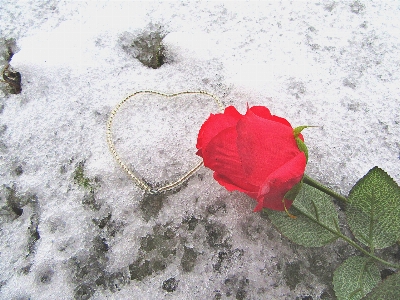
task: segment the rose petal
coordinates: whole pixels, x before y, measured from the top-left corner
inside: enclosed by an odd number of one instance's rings
[[[270,119],[272,121],[278,122],[289,127],[293,130],[292,126],[291,125],[286,119],[276,116],[273,115]]]
[[[256,115],[262,118],[277,122],[281,123],[288,126],[292,128],[291,124],[285,119],[277,116],[271,115],[269,109],[263,106],[254,106],[248,109],[248,111],[250,111]]]
[[[235,127],[232,127],[225,129],[215,136],[207,145],[203,150],[203,157],[204,165],[214,171],[214,178],[218,180],[218,182],[229,190],[247,191],[252,192],[254,197],[257,192],[258,194],[259,187],[252,185],[247,182],[246,174],[243,170],[242,165],[236,146],[237,133]]]
[[[245,115],[237,124],[237,150],[249,183],[256,186],[261,186],[269,175],[290,160],[295,157],[300,153],[294,137],[292,128],[281,123],[262,118],[251,112]]]
[[[249,110],[258,116],[266,119],[270,119],[272,116],[269,109],[263,106],[254,106],[250,108],[249,107],[248,112]]]
[[[202,149],[204,149],[210,141],[214,137],[223,130],[236,125],[238,121],[242,116],[233,106],[228,106],[225,110],[223,114],[211,114],[209,118],[204,122],[200,129],[198,137],[196,146],[199,150],[196,154],[202,157]]]
[[[298,155],[269,175],[260,189],[257,199],[259,203],[255,209],[266,208],[283,211],[285,208],[282,201],[286,193],[294,187],[303,177],[306,165],[306,157],[302,151]],[[285,199],[286,209],[289,209],[294,199]]]
[[[256,187],[248,185],[247,188],[252,190],[246,190],[239,187],[232,183],[231,180],[215,172],[213,176],[216,181],[221,185],[225,187],[228,191],[237,191],[242,192],[246,194],[250,197],[254,199],[257,199],[258,193],[258,187]]]

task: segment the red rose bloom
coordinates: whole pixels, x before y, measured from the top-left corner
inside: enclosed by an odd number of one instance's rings
[[[203,158],[204,165],[214,171],[214,178],[229,191],[237,190],[245,193],[259,202],[253,211],[258,211],[264,208],[281,211],[289,209],[294,199],[284,199],[286,193],[301,181],[306,167],[306,155],[298,149],[292,127],[288,121],[283,118],[273,116],[267,108],[262,106],[255,106],[248,109],[245,115],[240,114],[232,105],[225,109],[224,113],[216,114],[211,114],[202,126],[199,133],[197,143],[197,155]],[[303,139],[300,133],[298,138]]]

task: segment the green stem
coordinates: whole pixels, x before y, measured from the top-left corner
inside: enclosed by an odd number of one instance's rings
[[[323,185],[319,182],[315,180],[308,176],[309,175],[304,174],[303,179],[303,183],[307,184],[333,197],[346,203],[348,202],[348,199],[344,196],[339,194],[334,191]]]
[[[399,265],[393,264],[382,259],[369,252],[361,247],[352,240],[346,236],[341,233],[340,233],[339,237],[341,238],[360,251],[366,255],[384,264],[393,268],[399,269],[400,267]]]
[[[341,233],[338,225],[335,221],[336,226],[335,230],[322,223],[313,216],[295,205],[297,204],[294,202],[292,206],[296,208],[299,212],[322,227],[334,234],[340,238],[341,238],[354,247],[366,255],[388,266],[398,269],[400,268],[400,265],[393,264],[382,259],[369,252],[360,246],[348,237],[344,235]]]

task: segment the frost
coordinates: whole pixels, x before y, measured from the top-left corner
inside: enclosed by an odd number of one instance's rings
[[[333,296],[330,273],[353,252],[340,243],[313,250],[296,247],[280,235],[263,215],[252,213],[255,201],[237,192],[229,193],[213,180],[211,171],[202,168],[177,190],[161,195],[149,195],[140,190],[114,160],[107,147],[105,128],[109,114],[119,101],[138,90],[155,90],[168,93],[186,90],[205,90],[218,96],[226,106],[235,105],[242,114],[248,105],[265,105],[276,115],[287,118],[295,127],[306,124],[317,126],[304,134],[309,153],[308,175],[347,195],[351,186],[373,166],[378,165],[399,182],[400,116],[398,112],[399,74],[398,8],[394,2],[383,1],[370,4],[359,1],[329,1],[325,4],[310,2],[165,2],[154,3],[125,1],[100,2],[96,1],[19,1],[3,0],[0,15],[2,26],[0,33],[2,71],[7,61],[11,72],[21,75],[21,93],[13,95],[3,81],[0,85],[0,177],[0,299],[162,299],[166,297],[177,299],[301,299]],[[161,186],[180,177],[198,162],[195,145],[198,131],[205,118],[219,110],[210,97],[186,95],[173,99],[145,96],[132,99],[116,117],[114,131],[115,144],[120,155],[131,169],[152,186]],[[10,80],[17,80],[18,75],[6,74]]]

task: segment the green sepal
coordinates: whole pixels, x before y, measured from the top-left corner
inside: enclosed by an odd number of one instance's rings
[[[308,149],[304,142],[298,137],[295,137],[295,140],[300,151],[303,152],[304,152],[306,159],[306,164],[308,161]]]
[[[293,129],[293,133],[295,137],[298,137],[302,130],[306,128],[317,127],[319,126],[305,125],[303,126],[299,126]]]
[[[302,187],[303,181],[302,179],[299,183],[298,183],[290,190],[285,194],[284,199],[286,199],[294,201],[299,193]]]
[[[297,145],[300,151],[304,152],[304,153],[306,157],[306,162],[308,162],[308,150],[305,144],[299,137],[299,135],[303,129],[311,127],[318,127],[316,126],[310,126],[304,125],[306,126],[299,126],[293,129],[293,134]]]
[[[309,127],[316,127],[314,126],[308,126],[304,125],[306,126],[299,126],[295,128],[294,127],[293,133],[296,139],[297,136],[298,137],[302,130]]]

